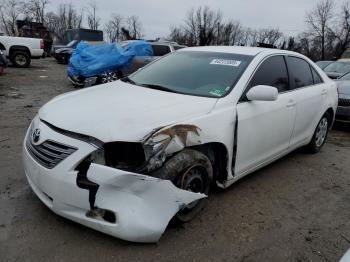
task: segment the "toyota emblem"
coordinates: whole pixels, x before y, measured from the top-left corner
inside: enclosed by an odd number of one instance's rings
[[[32,132],[32,141],[33,143],[37,143],[40,139],[40,130],[41,129],[37,128]]]

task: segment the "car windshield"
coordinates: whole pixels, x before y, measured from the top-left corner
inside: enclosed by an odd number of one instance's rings
[[[315,63],[321,68],[322,69],[323,69],[332,63],[332,61],[319,61]]]
[[[346,74],[339,79],[340,80],[344,80],[345,81],[350,80],[350,73],[348,73]]]
[[[324,69],[325,72],[333,72],[340,73],[344,74],[350,71],[350,62],[335,62],[331,64]]]
[[[136,72],[127,79],[133,84],[165,91],[193,95],[212,97],[222,97],[229,93],[245,70],[250,62],[253,58],[253,56],[214,52],[190,51],[175,52],[164,57]]]

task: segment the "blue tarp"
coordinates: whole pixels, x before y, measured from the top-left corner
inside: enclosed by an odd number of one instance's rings
[[[117,71],[129,66],[135,56],[153,56],[153,50],[150,44],[144,41],[133,41],[128,43],[126,50],[115,44],[110,44],[90,45],[85,42],[80,42],[70,58],[70,62],[67,71],[69,76],[74,77],[82,76],[87,77],[97,76],[103,73],[108,72]]]

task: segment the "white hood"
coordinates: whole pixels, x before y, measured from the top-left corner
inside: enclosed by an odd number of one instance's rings
[[[52,100],[40,109],[39,114],[40,119],[44,120],[57,127],[66,130],[90,136],[98,139],[104,142],[119,141],[123,141],[136,142],[141,140],[155,129],[206,114],[212,110],[217,100],[218,99],[185,95],[161,91],[137,86],[125,83],[121,81],[111,83],[89,88],[59,96]]]

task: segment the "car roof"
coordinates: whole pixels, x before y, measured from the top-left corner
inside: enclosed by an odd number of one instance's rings
[[[203,46],[201,47],[190,47],[178,50],[179,52],[192,51],[214,52],[227,53],[237,54],[242,55],[246,55],[255,56],[261,53],[266,53],[266,55],[271,54],[286,54],[303,56],[297,53],[285,50],[276,49],[268,48],[255,47],[237,46]]]

